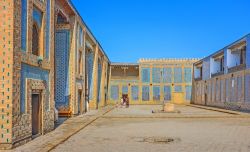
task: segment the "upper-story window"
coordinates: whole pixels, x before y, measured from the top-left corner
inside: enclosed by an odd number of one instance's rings
[[[39,31],[38,27],[34,22],[32,32],[32,53],[33,55],[37,55],[38,57],[39,53]]]
[[[227,61],[228,71],[229,73],[237,71],[244,69],[245,69],[246,59],[246,42],[244,41],[242,42],[236,43],[235,45],[231,46],[228,50],[228,54]]]
[[[199,63],[197,63],[194,67],[194,79],[197,80],[202,80],[203,74],[203,63],[201,62]]]
[[[210,66],[211,76],[213,77],[224,74],[224,50],[221,51],[212,56],[211,61],[209,62],[211,62]]]
[[[40,41],[43,37],[43,33],[41,31],[43,27],[42,21],[43,17],[43,12],[41,11],[36,7],[34,7],[33,10],[33,18],[32,35],[32,54],[38,56],[42,53],[45,53],[40,51],[43,49],[39,47],[43,45],[40,44],[41,41]]]

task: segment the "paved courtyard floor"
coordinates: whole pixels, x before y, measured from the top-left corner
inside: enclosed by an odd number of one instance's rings
[[[220,112],[212,109],[208,110],[189,106],[176,106],[176,109],[181,113],[161,113],[153,114],[151,110],[157,110],[161,109],[161,106],[130,106],[130,108],[116,108],[101,115],[78,132],[67,138],[54,146],[47,150],[55,152],[137,152],[250,152],[250,119],[249,115],[237,113]],[[24,151],[28,149],[30,142],[24,146],[19,147],[14,151]],[[33,145],[33,151],[36,151]]]

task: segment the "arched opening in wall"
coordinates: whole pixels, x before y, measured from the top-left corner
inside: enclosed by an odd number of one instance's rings
[[[39,54],[39,31],[38,27],[34,22],[32,32],[32,54],[38,56]]]

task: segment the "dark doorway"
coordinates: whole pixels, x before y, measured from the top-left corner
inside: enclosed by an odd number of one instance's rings
[[[40,98],[39,94],[32,94],[32,135],[35,136],[33,135],[38,135],[40,132]]]
[[[205,94],[205,106],[207,106],[207,94]]]
[[[83,107],[82,102],[82,90],[78,90],[78,114],[81,114],[82,108]]]

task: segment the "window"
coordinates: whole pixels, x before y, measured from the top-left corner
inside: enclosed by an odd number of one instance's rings
[[[153,68],[152,71],[152,75],[153,83],[160,83],[161,81],[161,69],[159,68]]]
[[[154,86],[153,89],[153,100],[156,101],[160,101],[160,86]]]
[[[172,68],[163,68],[163,82],[166,83],[172,83]]]
[[[122,94],[128,94],[128,87],[127,86],[123,86],[122,89]]]
[[[32,35],[32,53],[33,55],[37,55],[38,57],[39,53],[39,32],[38,28],[36,24],[33,24]]]
[[[171,86],[164,86],[164,101],[170,101],[171,99]]]
[[[174,68],[174,82],[177,83],[182,83],[182,68]]]
[[[142,89],[142,100],[145,101],[149,101],[149,86],[143,86]]]
[[[175,86],[175,92],[182,92],[182,86]]]
[[[246,47],[244,47],[244,48],[240,50],[240,64],[245,64],[246,52]]]
[[[119,98],[119,87],[117,86],[111,86],[111,99],[114,100],[118,100]]]
[[[185,87],[186,93],[186,100],[191,100],[192,86],[187,86]]]
[[[150,81],[150,68],[142,68],[142,74],[141,72],[142,76],[142,82],[145,83],[149,83]]]
[[[139,91],[138,86],[132,86],[131,88],[132,96],[132,100],[136,101],[137,100],[139,99],[138,95]]]
[[[185,68],[184,71],[184,79],[186,83],[191,83],[192,81],[192,72],[191,68]]]
[[[221,72],[224,71],[224,55],[220,60],[220,70]]]

